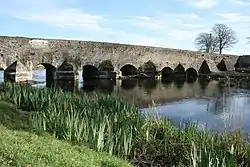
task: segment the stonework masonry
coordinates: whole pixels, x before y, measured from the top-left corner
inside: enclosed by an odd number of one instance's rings
[[[185,69],[193,68],[198,72],[205,60],[209,68],[213,72],[219,72],[218,64],[222,62],[225,64],[227,71],[233,71],[238,57],[237,55],[215,54],[211,54],[199,52],[184,50],[166,48],[156,47],[142,46],[122,44],[71,40],[47,39],[32,38],[20,37],[10,37],[2,36],[0,39],[0,68],[2,68],[6,71],[5,74],[9,75],[8,69],[12,69],[12,73],[20,73],[24,76],[25,73],[36,69],[41,64],[48,70],[59,73],[74,73],[77,79],[78,71],[82,70],[83,66],[87,65],[91,65],[98,68],[100,63],[107,60],[111,61],[115,72],[120,75],[120,70],[123,66],[128,64],[132,65],[138,69],[141,66],[148,61],[152,61],[155,65],[157,71],[161,71],[165,67],[169,67],[174,70],[180,63]],[[65,64],[67,65],[67,70],[58,70]],[[19,80],[28,80],[32,78],[29,73],[27,77]],[[57,76],[48,73],[46,75]]]

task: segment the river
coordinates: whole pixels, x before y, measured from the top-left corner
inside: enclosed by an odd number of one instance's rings
[[[92,83],[87,83],[83,84],[83,80],[80,76],[77,89],[80,93],[95,90],[108,93],[112,92],[126,100],[135,104],[140,107],[143,112],[156,114],[159,116],[167,116],[172,119],[175,124],[179,126],[180,122],[195,121],[200,129],[206,128],[218,131],[231,131],[239,128],[246,132],[250,132],[250,89],[244,88],[238,88],[225,86],[217,81],[210,81],[196,80],[187,82],[183,80],[179,81],[167,81],[165,82],[148,79],[138,80],[98,80]],[[46,74],[44,69],[39,71],[33,71],[33,78],[36,83],[32,86],[45,87],[46,85],[45,76]],[[0,82],[3,82],[3,72],[0,70]]]

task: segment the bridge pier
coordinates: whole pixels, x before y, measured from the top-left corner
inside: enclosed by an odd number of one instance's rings
[[[30,70],[26,67],[19,61],[16,61],[4,70],[4,81],[7,82],[24,82],[31,81],[32,79],[32,71]]]
[[[118,79],[122,78],[122,72],[121,71],[117,71],[116,74],[116,79]]]

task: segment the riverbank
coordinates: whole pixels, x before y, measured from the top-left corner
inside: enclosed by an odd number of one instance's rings
[[[86,146],[99,152],[103,152],[123,158],[136,166],[208,166],[209,163],[234,166],[241,164],[250,165],[250,146],[244,141],[242,132],[226,133],[218,133],[206,131],[198,131],[194,124],[181,128],[176,127],[167,119],[159,119],[155,117],[142,117],[139,108],[120,99],[112,95],[87,94],[82,97],[75,94],[59,91],[55,89],[37,89],[27,85],[20,85],[4,84],[0,96],[1,100],[10,102],[29,114],[29,131],[33,131],[40,135],[45,132],[59,139],[69,141],[74,144]]]
[[[75,167],[119,167],[127,167],[132,166],[127,163],[115,157],[108,155],[104,153],[98,153],[84,146],[80,146],[74,145],[66,141],[61,141],[49,135],[37,135],[32,132],[29,126],[29,122],[27,118],[28,114],[18,109],[15,105],[1,101],[0,102],[0,160],[0,166],[7,167],[23,167],[27,164],[31,164],[31,166],[62,167],[74,166]]]

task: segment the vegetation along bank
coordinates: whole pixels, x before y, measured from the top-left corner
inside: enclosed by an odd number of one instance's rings
[[[63,153],[63,149],[70,149],[79,163],[84,163],[84,159],[78,159],[79,155],[75,151],[79,149],[87,150],[92,149],[91,154],[93,154],[98,158],[102,154],[106,154],[97,163],[105,166],[119,166],[128,164],[107,155],[119,157],[131,164],[135,166],[192,166],[196,167],[217,166],[250,166],[250,148],[247,141],[243,140],[243,133],[240,131],[228,133],[218,133],[198,130],[194,124],[187,125],[182,128],[176,127],[166,118],[157,118],[153,116],[142,116],[139,109],[135,105],[128,103],[113,95],[102,95],[95,93],[82,96],[49,88],[39,89],[23,84],[12,84],[6,83],[1,86],[0,100],[4,103],[10,103],[23,113],[18,112],[12,113],[9,117],[17,116],[20,121],[16,126],[27,132],[17,132],[6,129],[13,129],[11,121],[2,122],[1,133],[13,134],[14,138],[19,141],[17,136],[33,135],[31,139],[25,138],[31,141],[31,149],[54,142],[58,145],[59,152]],[[21,145],[9,150],[8,143],[9,137],[1,138],[7,143],[0,155],[0,162],[4,161],[9,164],[8,158],[12,155],[12,159],[17,163],[22,163],[24,159],[34,158],[42,154],[45,160],[53,155],[48,153],[45,146],[38,154],[22,154],[15,152],[16,148],[23,147]],[[65,161],[70,160],[72,156],[64,153],[65,157]],[[41,138],[41,144],[37,143],[32,138]],[[68,166],[61,163],[60,166]],[[107,162],[103,165],[102,161]]]

